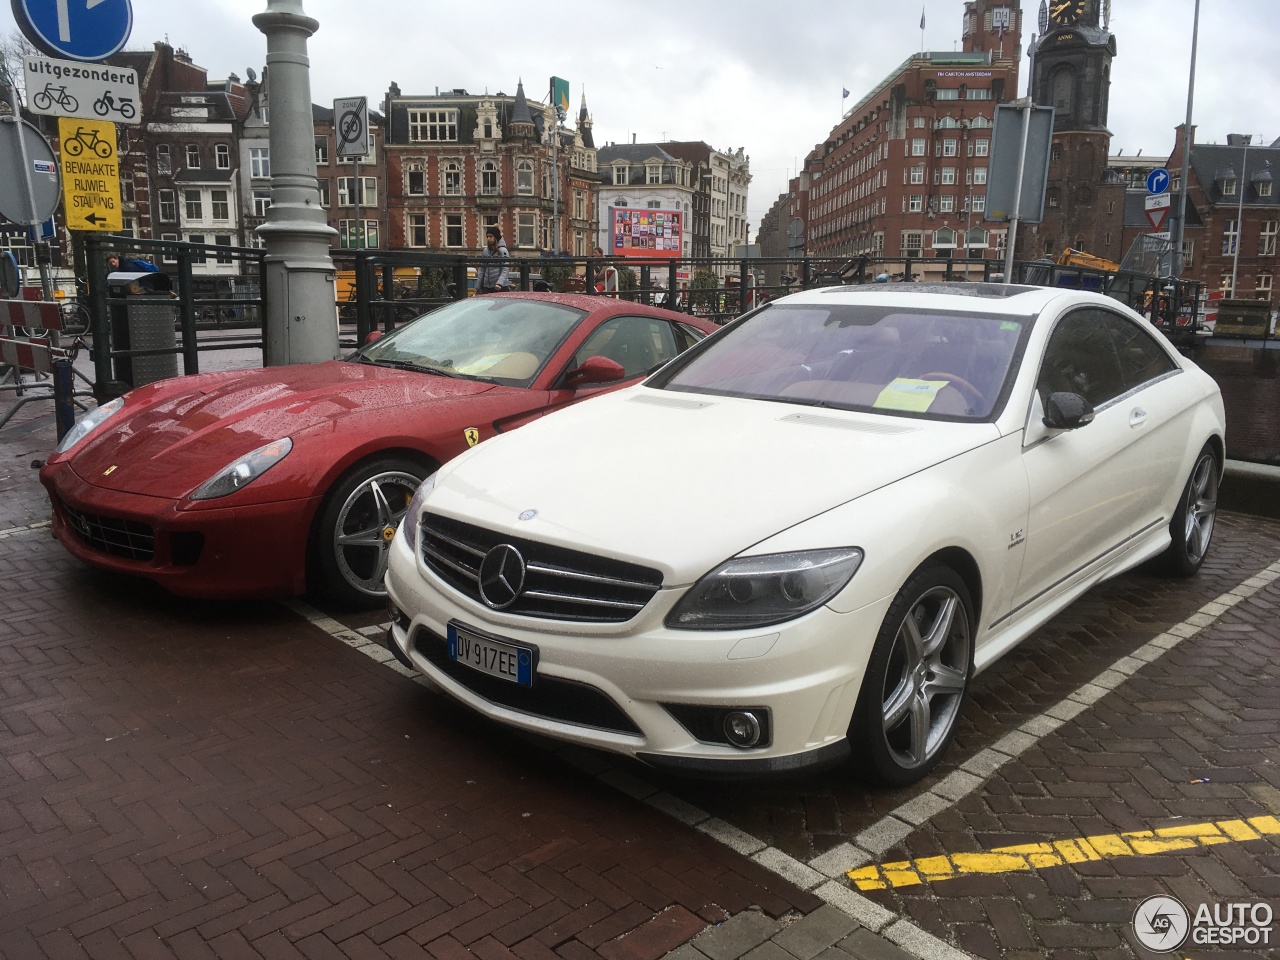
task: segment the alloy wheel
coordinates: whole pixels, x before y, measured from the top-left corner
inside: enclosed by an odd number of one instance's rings
[[[421,481],[420,477],[401,471],[388,471],[373,475],[351,491],[339,510],[332,532],[331,546],[337,567],[345,581],[358,592],[368,596],[381,596],[385,594],[383,578],[387,568],[390,547],[397,527],[407,511],[410,500]]]

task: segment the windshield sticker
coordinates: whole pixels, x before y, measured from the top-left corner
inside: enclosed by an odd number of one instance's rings
[[[904,378],[897,378],[884,388],[873,404],[873,408],[911,412],[924,412],[928,411],[939,391],[949,384],[945,381],[932,381]]]

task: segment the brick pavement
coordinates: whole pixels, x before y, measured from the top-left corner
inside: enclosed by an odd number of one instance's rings
[[[536,750],[359,655],[274,604],[195,604],[76,565],[38,528],[0,537],[5,623],[0,628],[0,956],[407,956],[633,960],[676,950],[676,960],[812,960],[911,955],[752,862],[604,787],[578,767]],[[1275,809],[1277,748],[1273,707],[1275,640],[1266,615],[1277,597],[1268,590],[1215,626],[1213,655],[1197,660],[1189,643],[1001,770],[998,776],[885,852],[883,860],[1150,826],[1232,809],[1234,816]],[[1255,844],[1180,855],[1015,876],[970,878],[868,894],[926,931],[979,956],[1132,957],[1120,915],[1145,890],[1168,889],[1187,895],[1272,897],[1276,848]],[[1280,523],[1223,514],[1212,561],[1195,581],[1173,584],[1138,572],[1097,589],[977,680],[954,751],[925,789],[1128,652],[1280,556]],[[919,791],[869,791],[838,775],[740,790],[664,779],[641,772],[680,803],[697,805],[802,864],[848,840]],[[42,522],[46,514],[29,462],[47,453],[53,431],[37,417],[0,433],[0,531]],[[924,941],[916,955],[943,956],[941,941]],[[344,619],[350,627],[377,624],[375,615]]]

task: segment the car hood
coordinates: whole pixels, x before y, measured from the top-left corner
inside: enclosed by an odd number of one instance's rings
[[[790,404],[659,391],[641,386],[579,404],[479,446],[443,469],[427,509],[518,536],[638,562],[661,570],[668,583],[690,582],[718,563],[787,528],[886,485],[999,438],[994,424],[939,422],[820,409]]]
[[[326,443],[334,443],[344,420],[378,411],[391,411],[410,404],[461,402],[495,388],[492,384],[357,363],[331,361],[166,381],[134,391],[127,396],[125,409],[111,418],[71,452],[71,467],[86,481],[105,488],[172,498],[181,498],[229,463],[262,445],[287,436],[295,439],[311,430],[324,429]]]

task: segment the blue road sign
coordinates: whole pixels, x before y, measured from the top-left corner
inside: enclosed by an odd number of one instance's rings
[[[1148,175],[1146,181],[1146,187],[1149,193],[1155,195],[1165,193],[1169,188],[1171,180],[1170,174],[1167,169],[1162,167],[1151,171]]]
[[[88,62],[104,60],[122,49],[130,36],[133,20],[131,0],[10,0],[14,15],[23,34],[39,49],[50,56]]]

